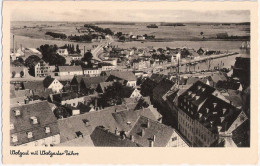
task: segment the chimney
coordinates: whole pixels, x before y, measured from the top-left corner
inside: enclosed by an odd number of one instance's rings
[[[115,132],[115,134],[118,135],[120,135],[120,133],[116,127]]]
[[[157,136],[153,135],[152,139],[155,143],[155,139],[156,137]]]
[[[220,117],[221,124],[224,120],[224,117]]]
[[[228,109],[224,108],[222,110],[223,112],[223,116],[227,110]]]
[[[206,108],[206,112],[208,115],[209,111],[209,108]]]
[[[130,139],[133,143],[134,141],[134,136],[132,135],[130,135]]]
[[[154,141],[153,140],[149,140],[149,147],[153,147],[154,145]]]
[[[222,128],[221,126],[217,126],[218,131],[219,133]]]
[[[143,128],[141,131],[141,136],[143,137],[145,133],[145,130]]]
[[[148,118],[147,120],[147,128],[151,127],[150,126],[150,123]]]

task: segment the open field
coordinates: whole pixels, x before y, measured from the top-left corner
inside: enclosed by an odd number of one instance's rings
[[[105,28],[109,28],[115,32],[121,32],[136,35],[142,35],[146,34],[150,35],[154,35],[156,39],[181,40],[201,40],[204,36],[204,38],[209,39],[216,38],[216,34],[221,33],[226,33],[230,36],[250,36],[250,25],[241,25],[233,24],[227,25],[205,24],[195,23],[183,24],[186,26],[160,26],[160,24],[158,28],[147,28],[148,23],[123,24],[109,23],[102,24],[98,24],[99,27]],[[11,22],[11,32],[16,35],[25,36],[35,38],[50,39],[51,37],[44,35],[47,31],[66,34],[67,36],[74,35],[82,35],[85,33],[78,33],[77,28],[82,28],[84,25],[84,23],[76,22],[78,23],[70,22],[71,23],[65,22]],[[200,33],[203,32],[203,34]]]

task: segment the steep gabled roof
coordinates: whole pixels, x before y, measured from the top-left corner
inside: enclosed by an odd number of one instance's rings
[[[46,79],[43,80],[43,84],[45,88],[48,88],[52,83],[55,79],[55,78],[50,77],[52,76],[48,76],[44,78]]]
[[[93,132],[92,132],[91,136],[90,136],[93,142],[94,146],[105,147],[138,147],[138,145],[130,140],[131,139],[126,138],[122,139],[119,135],[117,135],[105,129],[107,128],[100,126],[98,128],[97,126]]]
[[[58,120],[58,124],[60,129],[61,137],[61,142],[63,142],[71,140],[75,138],[76,136],[76,132],[79,131],[83,134],[83,136],[91,134],[97,126],[103,126],[107,128],[111,131],[115,131],[117,127],[119,131],[120,130],[120,126],[118,126],[114,119],[112,115],[115,111],[125,111],[127,107],[123,105],[119,105],[117,106],[108,107],[104,109],[99,111],[91,112],[86,113],[75,116],[72,116],[68,118],[64,119],[60,119]],[[88,125],[84,124],[84,121],[88,121]]]
[[[132,129],[132,127],[136,124],[134,123],[138,120],[139,116],[143,116],[153,120],[157,121],[156,117],[153,114],[149,108],[144,108],[146,109],[135,110],[123,111],[117,112],[112,114],[115,120],[118,125],[122,130],[127,132]]]
[[[136,81],[136,78],[133,72],[129,71],[111,71],[110,75],[114,75],[113,76],[123,80],[130,81]]]
[[[161,97],[163,96],[173,87],[174,83],[172,81],[165,79],[163,79],[153,90],[153,95],[156,96],[154,95]]]
[[[215,133],[219,132],[218,131],[217,126],[221,126],[221,132],[223,132],[227,131],[236,119],[241,112],[242,111],[238,109],[226,102],[213,95],[209,95],[209,96],[206,101],[200,109],[197,114],[193,116],[202,124],[212,132]],[[207,113],[207,109],[209,110]],[[210,121],[212,121],[212,125],[211,123]],[[222,110],[225,109],[225,111]],[[223,118],[223,120],[220,119]]]
[[[112,86],[114,82],[101,82],[99,85],[103,93],[104,93],[107,87]]]
[[[44,90],[44,88],[43,81],[27,81],[29,82],[24,82],[23,85],[24,85],[24,89],[35,90]]]
[[[132,129],[129,134],[130,135],[134,136],[134,139],[136,143],[140,145],[145,147],[149,147],[149,142],[155,135],[154,147],[165,147],[170,140],[171,137],[174,132],[175,132],[173,128],[170,127],[142,116],[141,115]],[[144,133],[142,136],[141,134],[143,128]],[[147,123],[149,123],[149,126],[147,126]]]
[[[108,77],[106,76],[100,76],[96,77],[82,77],[82,81],[86,88],[91,88],[89,87],[96,89],[98,85],[99,84],[106,81]]]
[[[14,124],[14,129],[10,131],[12,136],[12,134],[16,134],[18,138],[18,142],[14,143],[11,142],[12,145],[20,145],[29,142],[45,138],[45,137],[49,137],[53,135],[59,134],[59,130],[57,124],[57,120],[52,112],[52,111],[47,101],[43,101],[39,102],[36,102],[19,106],[11,107],[10,110],[10,123]],[[36,117],[38,122],[38,124],[32,124],[30,118],[32,117]],[[27,136],[26,131],[31,131],[33,134],[33,138],[28,139]],[[48,134],[45,133],[45,127],[50,127],[51,132]],[[21,115],[17,116],[15,114],[15,110],[19,110]]]

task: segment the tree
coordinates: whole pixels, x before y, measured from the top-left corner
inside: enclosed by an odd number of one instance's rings
[[[80,48],[79,50],[79,45],[77,43],[76,48],[76,53],[80,54],[81,52]]]
[[[35,63],[40,61],[40,58],[39,57],[35,55],[32,55],[30,56],[25,60],[24,65],[29,68],[34,68],[34,65]]]
[[[71,116],[67,109],[65,107],[61,106],[60,106],[56,108],[53,112],[56,118],[59,119],[66,118],[70,116]]]
[[[16,74],[16,72],[14,70],[12,73],[12,78],[14,78]]]
[[[46,45],[41,45],[39,49],[39,50],[42,54],[43,56],[42,58],[43,60],[51,65],[64,65],[66,63],[66,59],[62,56],[61,56],[58,54],[57,53],[58,48],[57,45],[52,45],[44,44]]]
[[[138,110],[140,109],[149,107],[149,105],[142,97],[138,102],[138,104],[137,104],[135,109]]]
[[[122,104],[122,99],[126,97],[126,95],[128,92],[134,90],[130,87],[124,86],[119,82],[114,82],[112,86],[107,87],[105,93],[101,96],[100,100],[100,104],[104,107],[115,105],[119,105]]]
[[[120,36],[119,39],[121,41],[125,41],[125,36]]]
[[[20,74],[21,79],[24,75],[24,71],[21,71]]]
[[[89,51],[85,53],[83,59],[82,57],[82,61],[86,62],[90,62],[92,60],[93,56],[91,52]]]

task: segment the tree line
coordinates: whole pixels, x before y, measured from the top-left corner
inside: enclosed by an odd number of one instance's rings
[[[54,38],[66,39],[67,37],[65,34],[52,32],[46,32],[45,35],[48,35],[53,37]]]
[[[110,28],[101,28],[101,27],[89,24],[85,24],[84,27],[90,28],[97,32],[104,33],[107,35],[113,35],[114,34]]]

